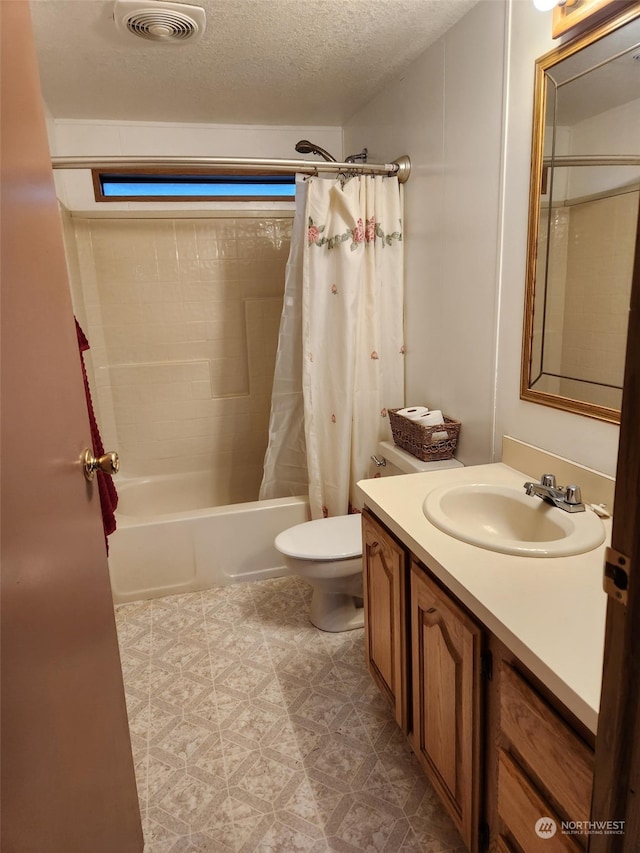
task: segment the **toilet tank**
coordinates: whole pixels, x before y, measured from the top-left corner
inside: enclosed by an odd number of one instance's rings
[[[463,467],[462,463],[455,458],[431,462],[424,462],[398,447],[392,441],[383,441],[378,444],[376,459],[385,461],[383,465],[377,465],[372,458],[370,470],[370,477],[383,476],[393,476],[401,474],[425,472],[459,467]]]

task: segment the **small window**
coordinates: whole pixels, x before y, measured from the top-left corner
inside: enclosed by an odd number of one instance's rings
[[[104,202],[115,201],[163,201],[170,199],[177,201],[292,201],[295,197],[295,175],[251,174],[220,173],[216,175],[191,174],[164,172],[153,174],[138,172],[120,173],[92,170],[96,201]]]

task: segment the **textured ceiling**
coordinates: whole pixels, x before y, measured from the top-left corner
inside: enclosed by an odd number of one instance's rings
[[[117,30],[113,21],[114,0],[30,0],[44,97],[54,117],[63,118],[287,125],[340,125],[378,92],[391,79],[475,5],[478,0],[324,0],[315,4],[306,0],[192,0],[206,10],[208,27],[198,43],[154,44]]]

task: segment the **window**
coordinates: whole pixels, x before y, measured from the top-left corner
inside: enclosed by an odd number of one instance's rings
[[[295,197],[295,175],[247,174],[220,173],[215,175],[174,173],[167,171],[152,173],[132,171],[126,173],[92,170],[96,202],[119,201],[163,201],[169,199],[176,201],[292,201]]]

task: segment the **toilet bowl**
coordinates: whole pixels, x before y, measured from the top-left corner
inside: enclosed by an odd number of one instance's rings
[[[337,632],[363,627],[364,613],[362,598],[362,556],[361,515],[353,514],[305,522],[285,530],[275,538],[275,547],[284,557],[285,563],[290,572],[304,578],[313,588],[309,617],[312,624],[324,631]],[[456,467],[461,467],[462,463],[455,459],[426,463],[419,460],[386,440],[378,445],[371,476],[390,476]]]
[[[308,582],[313,588],[309,617],[312,624],[324,631],[339,632],[362,627],[364,623],[364,612],[362,604],[362,555],[361,518],[359,513],[305,522],[288,529],[278,535],[275,540],[275,547],[284,557],[288,569]]]

